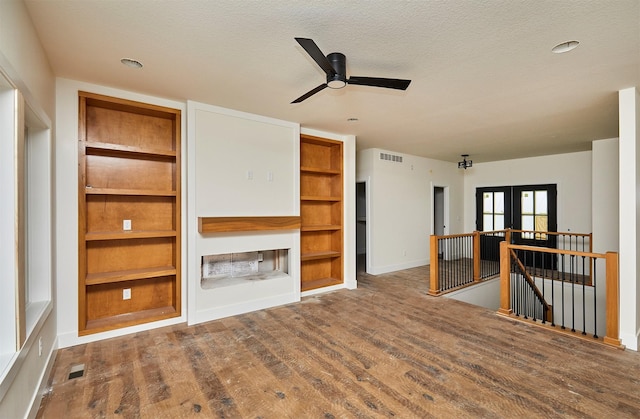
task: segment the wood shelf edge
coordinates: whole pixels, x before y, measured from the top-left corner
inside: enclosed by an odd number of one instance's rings
[[[334,278],[322,278],[309,281],[301,281],[301,290],[302,292],[320,288],[336,285],[342,284],[344,282],[340,279]]]
[[[335,202],[339,202],[343,200],[339,197],[323,196],[301,196],[300,199],[302,201],[320,201]]]
[[[308,261],[325,259],[336,258],[342,256],[342,253],[337,251],[324,251],[320,252],[313,252],[305,253],[301,254],[301,262]]]
[[[342,225],[302,225],[301,230],[301,231],[305,232],[324,231],[337,231],[342,229]]]
[[[119,240],[134,239],[161,238],[176,237],[177,233],[175,230],[160,230],[136,231],[131,230],[131,231],[100,232],[93,232],[85,234],[85,241],[92,241]]]
[[[153,190],[123,189],[99,188],[93,187],[85,187],[85,195],[118,195],[141,196],[177,196],[176,190],[172,191]]]
[[[152,156],[167,158],[174,158],[178,156],[176,150],[147,149],[140,147],[131,146],[115,143],[91,141],[83,141],[87,150],[99,150],[105,152],[112,152],[133,154],[137,155]]]
[[[118,271],[103,273],[99,273],[87,274],[85,280],[85,285],[89,286],[120,282],[133,281],[142,279],[155,278],[165,276],[177,275],[177,268],[170,266],[165,267],[147,268]]]
[[[341,175],[341,171],[337,169],[327,169],[312,167],[305,166],[301,166],[300,171],[304,173],[320,174],[331,175]]]
[[[167,306],[137,312],[121,314],[109,317],[87,321],[84,329],[78,332],[79,336],[84,336],[92,334],[140,324],[163,320],[180,316],[180,313],[172,306]]]
[[[278,216],[250,217],[198,217],[198,230],[200,234],[227,232],[250,231],[285,230],[298,230],[301,226],[300,216]]]

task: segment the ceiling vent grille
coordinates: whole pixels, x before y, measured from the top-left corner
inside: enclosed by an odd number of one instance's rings
[[[394,155],[386,153],[380,153],[380,159],[383,160],[401,163],[403,162],[403,157],[398,155]]]

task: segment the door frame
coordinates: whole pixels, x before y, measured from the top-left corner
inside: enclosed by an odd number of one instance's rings
[[[431,235],[436,235],[435,226],[435,188],[442,188],[444,193],[443,194],[443,220],[444,226],[443,231],[443,235],[448,235],[450,231],[450,187],[447,185],[437,184],[433,182],[430,182],[431,205],[430,212],[430,221]]]

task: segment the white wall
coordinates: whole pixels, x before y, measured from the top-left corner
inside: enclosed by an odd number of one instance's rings
[[[592,217],[593,251],[599,253],[619,250],[619,138],[592,141]]]
[[[463,222],[463,173],[452,163],[377,149],[358,151],[356,162],[357,170],[356,181],[367,181],[367,259],[367,271],[373,275],[429,264],[429,237],[432,233],[433,187],[438,186],[447,188],[449,215],[448,235],[462,232]],[[403,157],[401,163],[380,159],[380,153],[386,153]]]
[[[188,268],[189,324],[193,324],[283,304],[300,301],[300,230],[235,232],[204,234],[198,232],[198,217],[247,216],[299,216],[299,156],[300,130],[298,124],[189,101],[188,106],[188,227],[187,231],[189,246],[185,261]],[[201,288],[201,256],[277,249],[289,249],[289,275],[260,281],[243,281],[231,286],[206,289]]]
[[[25,7],[22,1],[0,1],[0,70],[21,92],[38,119],[50,126],[55,116],[55,88],[54,77]],[[56,334],[56,317],[48,312],[35,325],[32,333],[22,348],[15,356],[10,367],[0,385],[0,418],[17,418],[29,415],[34,416],[39,404],[40,395],[39,391],[46,380],[48,369],[53,363]],[[42,356],[38,352],[38,342],[41,338],[43,349]],[[11,139],[3,136],[0,141],[6,141]],[[55,278],[48,279],[55,283]]]
[[[500,278],[497,277],[450,293],[444,294],[444,297],[449,298],[487,308],[496,311],[500,308]]]
[[[473,167],[466,170],[464,181],[464,228],[465,232],[475,231],[476,212],[475,191],[479,187],[543,184],[557,184],[557,191],[558,231],[569,231],[579,233],[590,233],[592,228],[591,195],[592,164],[590,151],[483,163],[474,163]]]
[[[630,88],[619,91],[619,198],[619,235],[620,251],[619,255],[620,295],[620,336],[623,344],[632,349],[637,350],[640,346],[640,287],[638,283],[640,271],[640,193],[637,188],[640,183],[640,148],[638,144],[640,137],[640,95],[637,88]]]
[[[182,155],[186,156],[186,104],[182,103],[87,83],[60,78],[56,79],[56,107],[57,111],[56,124],[56,195],[57,227],[61,234],[57,234],[57,292],[58,296],[57,313],[59,347],[66,347],[186,321],[186,309],[183,309],[182,316],[166,320],[80,337],[78,335],[78,107],[78,91],[84,91],[178,109],[182,110]],[[182,165],[182,213],[186,215],[186,165]],[[182,264],[182,308],[186,307],[186,265]],[[186,248],[186,234],[182,234],[182,243],[183,255]],[[183,217],[182,232],[186,231],[186,218]]]

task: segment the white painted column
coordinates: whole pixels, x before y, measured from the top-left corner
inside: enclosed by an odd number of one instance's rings
[[[620,297],[620,338],[626,347],[637,351],[639,346],[640,316],[640,288],[637,283],[640,272],[640,211],[638,205],[640,201],[640,193],[637,189],[640,185],[640,148],[638,144],[640,129],[640,95],[636,87],[619,90],[619,194],[619,237],[620,249],[619,253]]]

